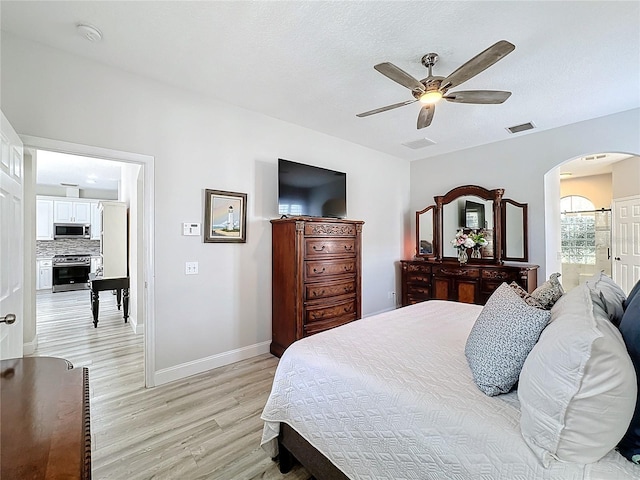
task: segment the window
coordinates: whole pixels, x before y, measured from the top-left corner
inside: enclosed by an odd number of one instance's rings
[[[589,265],[595,265],[596,261],[596,237],[595,208],[592,202],[585,197],[577,196],[568,196],[562,198],[560,202],[561,210],[561,243],[562,263],[580,264]]]

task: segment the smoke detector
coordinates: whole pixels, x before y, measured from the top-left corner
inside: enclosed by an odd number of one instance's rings
[[[88,40],[95,43],[100,42],[102,38],[102,33],[95,27],[91,25],[87,24],[77,24],[76,27],[79,34]]]

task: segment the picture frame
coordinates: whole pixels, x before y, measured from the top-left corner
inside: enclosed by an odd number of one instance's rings
[[[246,213],[247,193],[242,193],[209,189],[205,189],[204,243],[246,243]]]

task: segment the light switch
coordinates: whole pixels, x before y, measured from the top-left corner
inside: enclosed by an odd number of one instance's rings
[[[185,270],[185,274],[189,275],[198,274],[198,262],[186,262]]]
[[[186,236],[199,236],[201,233],[201,224],[199,223],[183,223],[183,235]]]

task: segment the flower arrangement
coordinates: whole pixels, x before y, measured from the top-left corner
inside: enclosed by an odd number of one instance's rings
[[[451,241],[451,243],[456,249],[461,250],[466,250],[470,248],[481,247],[487,245],[488,241],[486,239],[485,232],[481,230],[477,231],[471,231],[468,233],[466,233],[461,229],[457,231],[455,237]]]

